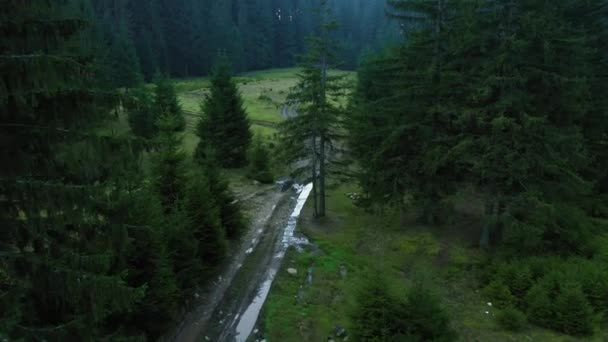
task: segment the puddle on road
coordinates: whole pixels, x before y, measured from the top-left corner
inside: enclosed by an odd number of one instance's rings
[[[280,267],[283,258],[288,247],[293,246],[300,246],[304,244],[308,244],[308,239],[294,236],[297,221],[304,206],[312,190],[313,186],[312,183],[300,188],[300,191],[295,208],[290,216],[282,238],[282,243],[277,247],[278,249],[273,260],[265,275],[264,280],[258,291],[256,296],[240,318],[236,330],[236,341],[240,342],[244,342],[248,339],[252,332],[258,319],[260,312],[269,292],[275,277]]]

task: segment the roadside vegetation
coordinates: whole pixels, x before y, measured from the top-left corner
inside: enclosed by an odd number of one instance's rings
[[[269,189],[278,178],[284,191],[294,182],[312,182],[312,198],[304,209],[298,229],[312,241],[289,250],[263,310],[255,337],[271,342],[298,341],[603,341],[608,340],[608,33],[607,0],[471,0],[318,0],[302,1],[149,0],[5,1],[0,19],[3,40],[0,55],[0,341],[151,341],[167,337],[192,307],[210,317],[219,311],[221,336],[230,335],[240,314],[200,306],[202,289],[218,290],[215,304],[232,295],[232,304],[242,307],[250,293],[239,294],[232,281],[257,283],[248,277],[247,269],[262,274],[281,229],[273,214],[288,215],[291,194]],[[256,208],[265,219],[245,217],[240,201],[260,195]],[[197,339],[206,325],[186,320],[188,339]],[[299,60],[299,68],[234,73],[259,68],[292,66]],[[356,74],[335,69],[359,64]],[[280,259],[272,259],[271,282]],[[222,282],[222,268],[232,275]]]
[[[433,7],[427,1],[399,0],[390,2],[391,14],[405,26],[416,22],[404,43],[363,60],[358,72],[358,84],[343,119],[352,165],[341,170],[355,176],[327,197],[327,219],[318,219],[316,204],[309,204],[308,211],[315,219],[301,222],[300,228],[317,245],[301,255],[292,251],[287,267],[313,271],[313,281],[282,272],[268,300],[262,329],[270,341],[344,339],[343,326],[355,341],[481,340],[485,341],[536,340],[545,341],[606,340],[608,303],[608,271],[605,240],[608,233],[606,146],[608,126],[604,88],[607,66],[605,48],[608,30],[601,16],[608,9],[603,1],[548,3],[536,0],[463,2],[436,1]],[[411,317],[407,311],[412,294],[424,289],[418,298],[433,298],[438,301]],[[424,335],[427,314],[434,316],[436,336]],[[285,314],[279,313],[286,305],[293,305]],[[410,317],[398,324],[399,317]]]

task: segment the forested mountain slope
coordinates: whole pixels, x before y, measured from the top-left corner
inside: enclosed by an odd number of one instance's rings
[[[295,65],[297,56],[305,51],[306,37],[312,35],[317,19],[315,12],[320,0],[118,0],[114,1],[94,0],[98,31],[108,46],[107,57],[109,65],[126,64],[141,70],[146,78],[150,79],[156,70],[167,71],[173,76],[195,76],[208,74],[219,51],[224,51],[231,57],[236,71],[242,71]],[[341,27],[336,34],[342,42],[342,59],[345,67],[354,68],[361,53],[366,50],[378,47],[398,36],[398,26],[385,16],[385,1],[351,0],[331,1],[331,7]],[[118,85],[124,86],[124,81],[117,81]]]

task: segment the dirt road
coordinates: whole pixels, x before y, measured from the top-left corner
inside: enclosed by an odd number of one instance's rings
[[[195,309],[187,315],[174,334],[165,340],[183,342],[206,341],[230,341],[229,330],[244,303],[251,299],[263,277],[268,263],[272,258],[275,244],[280,235],[282,226],[284,227],[295,204],[295,190],[289,190],[285,192],[280,191],[277,186],[262,188],[249,196],[241,196],[241,201],[250,223],[248,231],[244,235],[239,246],[233,250],[226,265],[220,275],[206,290],[199,294]]]

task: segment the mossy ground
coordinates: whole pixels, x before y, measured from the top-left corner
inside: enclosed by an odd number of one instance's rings
[[[522,332],[508,332],[500,328],[495,317],[498,312],[481,293],[478,277],[486,257],[476,246],[479,229],[476,216],[482,209],[479,202],[472,194],[464,193],[453,199],[454,215],[453,223],[435,227],[417,224],[413,214],[390,212],[371,214],[357,208],[345,194],[358,191],[354,186],[343,186],[330,192],[328,202],[329,216],[323,221],[312,220],[311,209],[307,204],[298,226],[318,247],[320,251],[297,252],[290,250],[264,307],[260,327],[267,341],[326,341],[338,324],[350,329],[349,315],[356,306],[355,299],[360,283],[376,271],[384,275],[394,293],[403,294],[412,283],[420,283],[435,292],[441,299],[462,341],[576,341],[581,340],[528,325]],[[313,266],[313,285],[306,285],[306,270]],[[604,341],[608,336],[598,332],[594,338],[582,339],[586,341]],[[290,267],[298,269],[298,277],[291,276],[285,270]],[[347,278],[342,278],[339,271],[341,264],[347,267]]]

